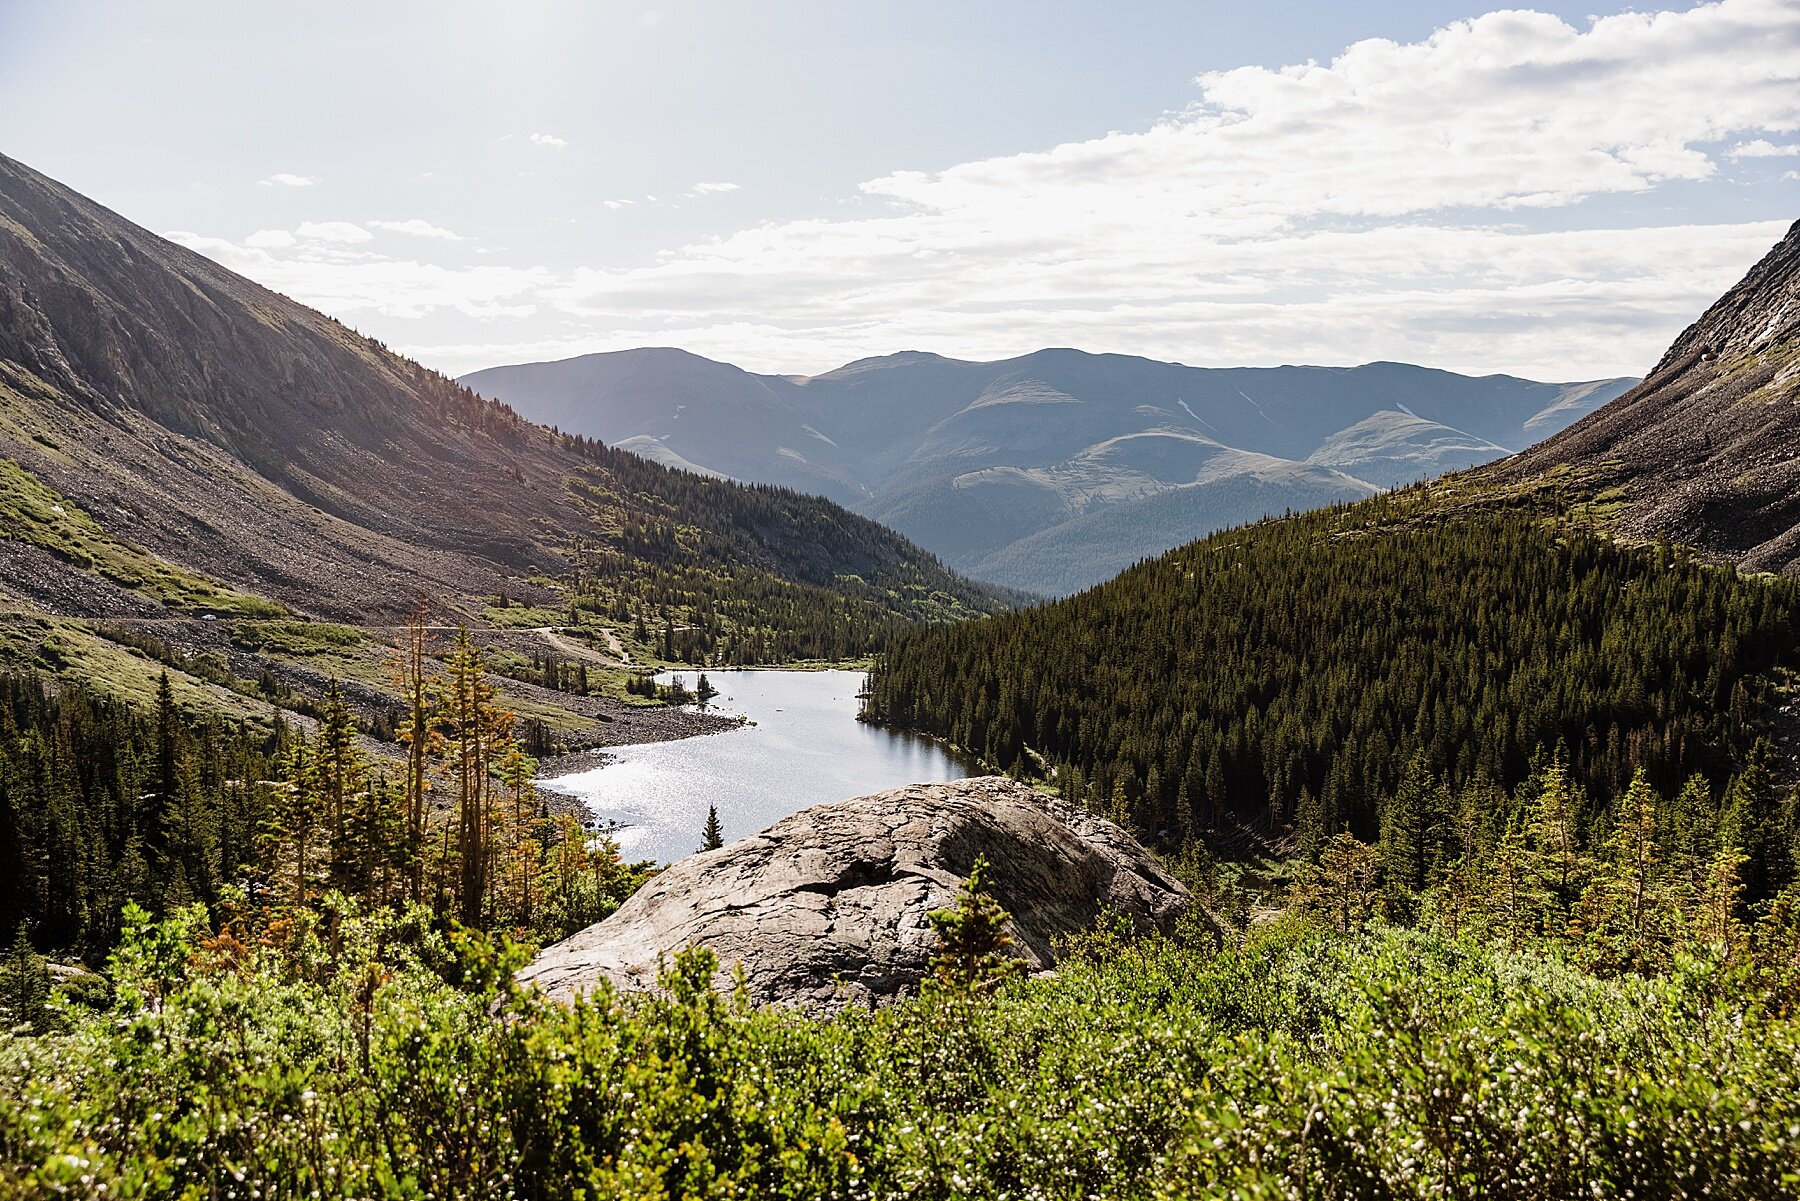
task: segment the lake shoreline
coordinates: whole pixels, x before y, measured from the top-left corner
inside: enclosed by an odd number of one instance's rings
[[[909,732],[882,729],[859,720],[865,672],[856,667],[813,668],[706,669],[717,692],[709,711],[691,705],[661,712],[683,718],[680,737],[613,745],[545,760],[540,766],[536,788],[558,811],[578,814],[591,828],[617,826],[625,858],[673,861],[693,852],[713,805],[730,840],[747,836],[800,809],[907,784],[934,782],[974,775],[973,764],[937,742]],[[674,676],[693,689],[699,669],[681,669],[658,677]],[[695,737],[710,732],[736,734],[730,740]]]

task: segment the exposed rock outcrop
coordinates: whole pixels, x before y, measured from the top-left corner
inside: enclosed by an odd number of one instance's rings
[[[1143,929],[1168,928],[1189,904],[1188,893],[1115,824],[1069,807],[1004,777],[983,778],[914,786],[808,808],[747,839],[682,860],[652,881],[609,918],[545,950],[519,977],[561,1000],[594,987],[601,978],[632,990],[654,987],[660,960],[689,945],[705,945],[719,956],[722,986],[740,962],[753,1000],[831,1009],[850,1003],[883,1003],[916,991],[937,944],[926,914],[949,905],[978,856],[987,856],[994,895],[1013,916],[1012,934],[1032,970],[1052,967],[1056,937],[1090,928],[1103,908],[1113,909]]]
[[[1588,491],[1621,488],[1626,505],[1616,521],[1621,532],[1638,537],[1665,536],[1751,570],[1800,572],[1800,407],[1800,221],[1781,242],[1675,341],[1644,383],[1560,433],[1521,454],[1485,470],[1490,478],[1508,483],[1573,471]]]

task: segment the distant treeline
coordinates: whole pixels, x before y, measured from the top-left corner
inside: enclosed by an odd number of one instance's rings
[[[1025,598],[962,579],[896,533],[820,498],[770,486],[747,486],[674,470],[623,452],[587,446],[599,466],[570,485],[602,515],[595,537],[574,547],[573,606],[635,624],[639,639],[666,660],[706,665],[750,665],[805,659],[855,660],[872,654],[907,623],[940,623],[1001,611]]]

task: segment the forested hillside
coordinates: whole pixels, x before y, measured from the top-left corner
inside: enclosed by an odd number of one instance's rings
[[[1800,580],[1722,570],[1702,551],[1634,536],[1651,475],[1620,488],[1616,463],[1572,462],[1545,468],[1544,450],[1508,462],[1362,502],[1219,533],[1147,562],[1084,594],[1043,608],[898,639],[870,677],[867,717],[946,738],[1006,770],[1044,777],[1171,847],[1202,840],[1317,850],[1344,827],[1368,840],[1388,837],[1396,795],[1410,793],[1408,821],[1442,842],[1457,816],[1450,792],[1490,792],[1490,810],[1549,762],[1568,763],[1580,822],[1603,829],[1608,797],[1621,796],[1637,768],[1666,795],[1696,776],[1715,794],[1746,768],[1762,738],[1782,748],[1777,771],[1791,777],[1793,672],[1800,664]],[[1696,345],[1734,346],[1736,377],[1767,382],[1787,369],[1796,231],[1676,344],[1684,362],[1706,356]],[[1710,419],[1734,422],[1730,458],[1747,462],[1786,456],[1786,444],[1765,406],[1741,404]],[[1606,406],[1553,445],[1584,446],[1602,431],[1640,424],[1657,403],[1667,364],[1646,386]],[[1754,804],[1792,841],[1792,820],[1765,789]]]
[[[1576,779],[1598,796],[1620,793],[1639,764],[1665,789],[1700,771],[1721,784],[1772,714],[1780,671],[1800,657],[1800,585],[1781,579],[1742,579],[1667,548],[1626,548],[1534,507],[1451,508],[1448,485],[1215,535],[1130,571],[1103,587],[1046,608],[898,639],[872,676],[867,711],[874,719],[943,736],[1005,769],[1044,775],[1169,844],[1229,834],[1241,822],[1276,840],[1291,826],[1309,846],[1345,825],[1369,839],[1378,833],[1380,808],[1416,761],[1457,788],[1480,781],[1510,791],[1546,756],[1566,752]]]
[[[158,916],[196,902],[216,913],[239,908],[308,910],[331,890],[377,905],[420,904],[438,919],[535,938],[557,938],[608,913],[643,880],[644,868],[622,864],[613,844],[586,831],[574,813],[550,811],[531,785],[537,766],[523,742],[524,727],[487,678],[485,654],[464,637],[453,647],[440,677],[422,655],[408,662],[397,683],[415,702],[400,724],[396,759],[369,754],[340,686],[329,684],[310,735],[279,720],[269,732],[180,709],[166,673],[143,710],[37,674],[0,675],[0,929],[28,932],[35,948],[99,965],[116,944],[128,905]]]

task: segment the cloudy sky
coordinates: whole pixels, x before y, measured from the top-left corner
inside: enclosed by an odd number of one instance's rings
[[[1800,217],[1800,0],[1743,0],[1642,11],[1602,0],[1494,12],[1477,0],[1062,3],[1058,0],[725,0],[255,4],[6,0],[0,7],[0,147],[141,223],[447,371],[642,345],[674,345],[764,371],[808,373],[903,348],[990,359],[1061,345],[1213,365],[1400,361],[1562,380],[1644,372],[1674,335]]]

